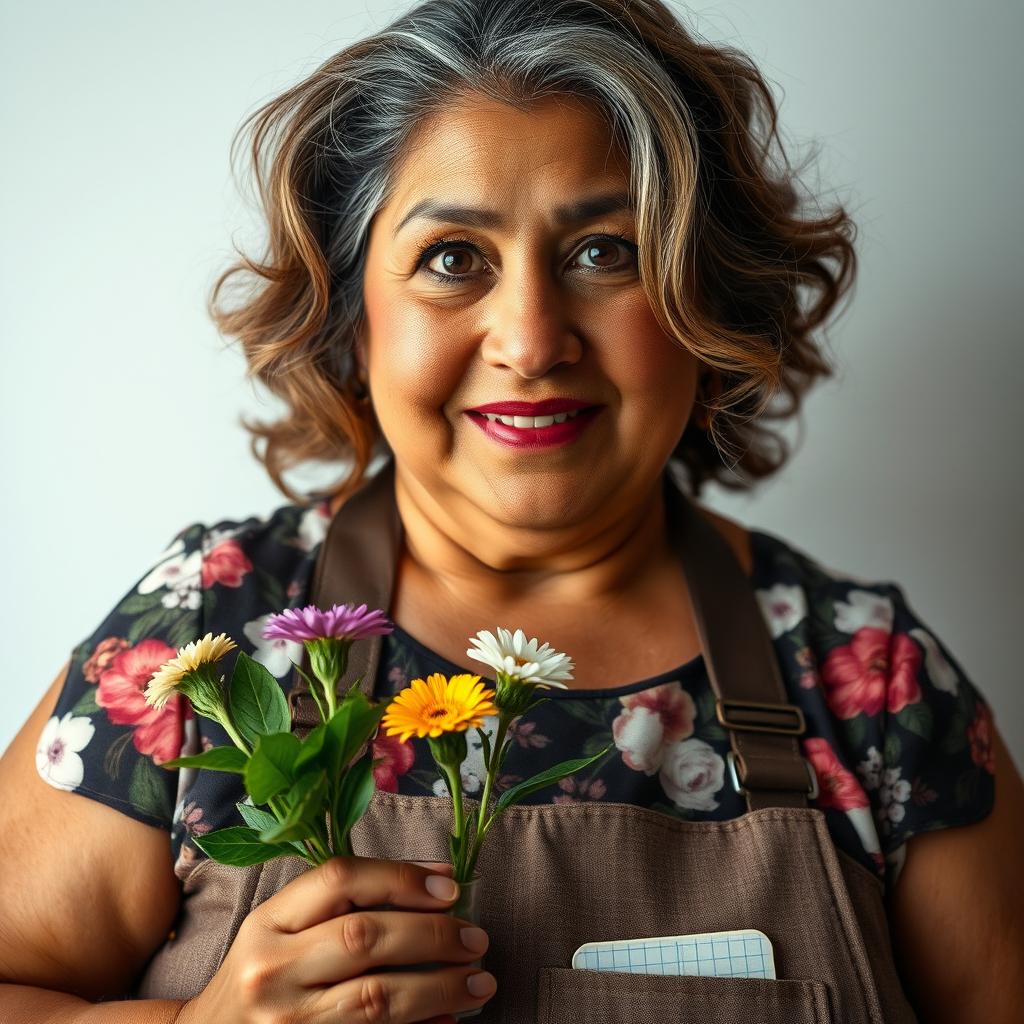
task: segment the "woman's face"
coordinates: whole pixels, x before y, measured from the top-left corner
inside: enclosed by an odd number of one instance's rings
[[[466,526],[482,514],[510,527],[551,530],[613,517],[650,495],[691,414],[699,362],[666,335],[656,321],[638,278],[635,219],[628,209],[570,210],[603,196],[627,196],[628,166],[599,118],[575,99],[550,98],[526,112],[476,96],[425,122],[407,148],[392,198],[372,221],[364,279],[366,327],[360,351],[381,430],[394,453],[398,476]],[[586,407],[563,424],[542,419],[502,425],[473,410],[496,403],[547,403],[553,400]]]

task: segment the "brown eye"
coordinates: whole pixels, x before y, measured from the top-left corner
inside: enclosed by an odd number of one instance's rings
[[[629,245],[623,240],[601,239],[589,242],[580,252],[580,258],[584,258],[590,262],[591,269],[611,270],[618,269],[622,249]]]
[[[467,258],[467,250],[451,249],[444,251],[441,255],[441,264],[444,271],[457,274],[461,272],[465,272],[471,269],[471,260]]]

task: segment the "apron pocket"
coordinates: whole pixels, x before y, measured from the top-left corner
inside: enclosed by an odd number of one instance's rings
[[[833,1024],[826,985],[820,981],[679,975],[651,975],[557,967],[539,967],[537,1024],[655,1024],[732,1024],[746,1020],[769,1024]]]

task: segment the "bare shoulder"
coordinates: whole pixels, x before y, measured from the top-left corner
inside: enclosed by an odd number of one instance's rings
[[[745,574],[749,576],[752,571],[752,558],[750,536],[749,530],[737,521],[714,512],[698,503],[694,503],[697,509],[718,531],[729,544],[740,563]]]
[[[0,759],[0,899],[0,981],[63,990],[94,1001],[127,994],[135,977],[166,937],[179,909],[180,885],[174,874],[168,832],[135,820],[85,796],[53,788],[40,778],[35,766],[36,743],[57,702],[67,671],[66,664]]]
[[[992,813],[977,823],[915,835],[908,840],[906,860],[889,901],[895,951],[904,983],[923,1019],[940,1024],[980,1020],[1001,1021],[1017,1020],[1024,994],[1024,890],[1019,883],[1020,866],[1024,861],[1024,833],[1019,826],[1024,814],[1024,783],[997,729],[993,728],[993,751],[995,759],[996,797]]]

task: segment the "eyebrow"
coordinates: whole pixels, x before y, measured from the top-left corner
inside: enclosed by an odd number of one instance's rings
[[[393,233],[393,239],[409,221],[420,218],[436,221],[456,223],[479,228],[502,228],[506,221],[499,211],[481,208],[453,205],[437,199],[425,199],[414,205],[396,227]],[[583,222],[610,213],[624,210],[633,211],[628,195],[624,193],[611,193],[589,197],[575,203],[558,207],[555,211],[555,222],[562,226]]]

